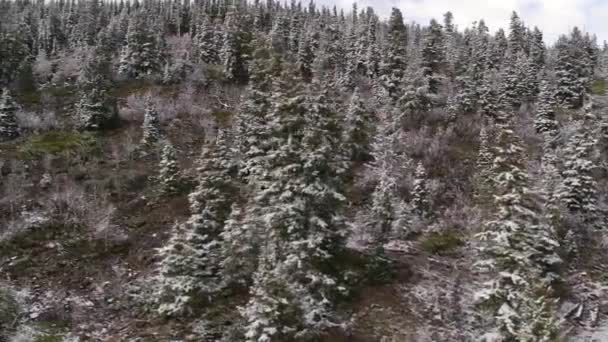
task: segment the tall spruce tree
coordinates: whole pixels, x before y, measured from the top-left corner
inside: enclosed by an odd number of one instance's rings
[[[2,92],[0,99],[0,141],[7,141],[16,138],[19,134],[19,128],[17,122],[16,115],[17,105],[10,94],[9,90],[6,87]]]
[[[231,211],[232,203],[234,203],[237,190],[233,177],[233,164],[230,149],[226,144],[226,140],[220,132],[217,142],[204,149],[199,161],[197,172],[198,186],[189,196],[191,216],[185,223],[175,225],[168,243],[159,250],[160,260],[157,281],[159,312],[165,315],[180,315],[191,311],[193,302],[210,300],[222,287],[224,282],[221,278],[221,269],[224,256],[223,250],[224,242],[222,233]]]

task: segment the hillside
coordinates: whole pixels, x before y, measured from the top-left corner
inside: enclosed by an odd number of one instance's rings
[[[228,0],[200,1],[40,2],[0,1],[0,342],[121,341],[323,342],[454,341],[608,341],[608,263],[606,226],[608,210],[608,46],[598,47],[597,38],[575,27],[549,46],[543,39],[542,28],[530,28],[513,11],[510,28],[491,33],[483,19],[466,28],[455,27],[451,13],[428,24],[407,23],[397,7],[385,21],[370,8],[341,11],[311,4]]]

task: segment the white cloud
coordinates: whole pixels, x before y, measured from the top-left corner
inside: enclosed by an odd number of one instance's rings
[[[493,32],[500,27],[507,29],[511,12],[515,9],[528,26],[538,26],[545,34],[545,38],[548,43],[554,42],[561,34],[569,32],[575,25],[598,35],[599,40],[608,39],[608,25],[604,24],[608,9],[608,0],[488,0],[484,1],[474,0],[393,0],[389,1],[367,0],[357,1],[359,8],[373,6],[381,16],[387,16],[393,6],[400,8],[407,20],[425,24],[432,18],[441,19],[444,12],[451,11],[454,15],[456,24],[463,28],[482,18]],[[351,7],[353,1],[345,0],[319,0],[320,4],[333,5],[347,9]]]

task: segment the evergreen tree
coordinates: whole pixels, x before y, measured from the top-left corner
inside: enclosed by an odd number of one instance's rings
[[[146,109],[144,115],[144,119],[142,127],[142,137],[141,144],[145,146],[153,145],[158,142],[161,136],[160,131],[160,127],[159,116],[155,106],[151,100],[149,96],[146,100]]]
[[[445,51],[444,39],[442,27],[434,19],[430,21],[430,26],[425,33],[422,50],[422,61],[423,75],[427,78],[429,91],[431,93],[436,93],[440,82],[439,81],[437,75],[441,70],[445,61],[444,51]]]
[[[415,174],[414,182],[414,186],[412,196],[412,202],[414,213],[418,215],[421,219],[425,219],[430,217],[432,213],[431,210],[429,195],[429,191],[427,183],[427,176],[426,171],[422,163],[418,163]]]
[[[15,70],[17,71],[20,65],[29,55],[29,50],[22,35],[14,31],[0,30],[0,86],[7,86],[15,79],[16,75]]]
[[[9,90],[5,88],[2,92],[0,99],[0,141],[7,141],[15,138],[20,135],[19,128],[17,122],[16,115],[17,105],[10,94]]]
[[[198,28],[195,38],[196,49],[197,47],[198,59],[202,62],[208,64],[217,64],[219,61],[219,53],[217,49],[216,32],[211,19],[206,17],[203,22]]]
[[[246,54],[244,50],[247,43],[244,39],[245,35],[241,30],[238,13],[232,11],[227,14],[225,21],[225,26],[223,38],[223,44],[221,52],[221,62],[224,68],[224,73],[228,79],[241,83],[246,82],[248,78]]]
[[[372,194],[372,204],[369,218],[367,224],[372,237],[372,242],[373,250],[376,256],[380,257],[384,257],[384,246],[390,239],[392,233],[392,229],[396,219],[396,210],[395,206],[396,202],[396,187],[395,180],[390,173],[390,169],[387,164],[382,164],[378,182]]]
[[[569,139],[564,152],[565,156],[564,167],[562,174],[563,180],[558,192],[558,196],[565,205],[571,212],[583,215],[586,222],[594,223],[598,223],[599,210],[597,207],[597,185],[593,177],[593,171],[595,167],[592,157],[596,143],[596,140],[586,126],[579,126],[578,132]]]
[[[117,120],[118,111],[117,111],[115,98],[110,95],[111,82],[110,59],[111,61],[108,38],[105,34],[101,34],[99,40],[99,44],[86,59],[78,80],[78,86],[81,98],[76,107],[76,111],[79,127],[83,129],[91,130],[95,130],[110,126]]]
[[[179,189],[179,185],[180,181],[179,177],[179,168],[176,157],[174,146],[168,141],[163,142],[163,148],[159,168],[160,169],[158,179],[160,183],[160,192],[164,195],[171,195],[176,193]]]
[[[221,269],[224,256],[223,251],[224,241],[222,235],[225,223],[229,217],[232,204],[235,199],[236,189],[232,176],[232,165],[230,150],[221,134],[216,143],[203,150],[197,170],[198,186],[189,196],[191,216],[184,224],[176,225],[168,243],[159,250],[160,261],[158,275],[158,291],[159,313],[167,315],[177,315],[190,312],[192,301],[209,300],[222,288]]]
[[[556,43],[557,57],[555,68],[555,74],[557,78],[556,91],[556,98],[559,103],[571,108],[580,108],[583,104],[583,100],[586,87],[592,75],[592,62],[589,53],[583,48],[584,44],[584,40],[579,29],[575,27],[569,37],[561,36]]]
[[[287,98],[285,92],[287,79],[276,84],[283,90],[273,96],[272,120],[269,124],[272,134],[273,148],[267,156],[270,178],[258,197],[258,203],[264,203],[264,238],[271,251],[262,250],[252,289],[252,298],[243,311],[244,318],[247,323],[246,334],[248,341],[269,340],[268,334],[275,335],[280,339],[306,338],[335,325],[332,312],[331,291],[336,282],[317,265],[329,265],[335,254],[339,252],[343,243],[343,223],[336,213],[344,198],[340,193],[335,152],[339,146],[337,121],[327,104],[327,97],[312,90],[312,95],[297,95]],[[281,307],[259,311],[270,302],[281,303]],[[272,250],[280,251],[275,258]]]
[[[475,185],[475,194],[479,203],[486,203],[492,193],[493,183],[491,172],[494,157],[492,152],[488,134],[486,127],[482,126],[479,136],[479,149],[476,166]]]
[[[555,137],[558,133],[558,125],[555,116],[554,107],[555,109],[554,91],[547,81],[542,81],[540,88],[540,92],[536,107],[535,128],[537,133],[541,134],[545,133]]]
[[[384,76],[387,78],[386,83],[394,84],[396,86],[390,88],[391,96],[396,99],[400,96],[396,94],[404,76],[407,65],[407,60],[408,32],[403,20],[402,12],[397,8],[393,8],[389,19],[388,26],[387,53],[382,68]]]
[[[481,243],[480,253],[485,259],[478,263],[482,269],[491,274],[491,280],[485,284],[485,290],[479,297],[480,301],[494,310],[493,316],[500,338],[507,341],[536,340],[550,331],[553,339],[557,327],[548,326],[538,331],[539,318],[551,315],[552,311],[547,301],[537,295],[538,291],[546,286],[544,281],[546,274],[556,268],[561,262],[555,251],[559,245],[554,238],[554,232],[541,216],[542,212],[539,206],[543,199],[530,189],[528,176],[524,165],[525,157],[521,143],[513,131],[508,117],[504,113],[499,116],[499,133],[492,170],[493,180],[497,186],[495,199],[496,213],[494,219],[488,221],[483,230],[478,236]],[[543,323],[552,320],[543,318]]]
[[[351,98],[350,105],[346,114],[346,120],[345,137],[344,141],[350,151],[350,158],[354,161],[365,161],[369,159],[370,155],[371,137],[373,133],[373,115],[370,111],[366,109],[359,95],[358,89],[356,89]]]
[[[163,52],[156,35],[149,26],[144,16],[146,11],[136,13],[130,18],[126,37],[125,44],[121,53],[119,67],[119,73],[128,77],[135,78],[139,78],[160,72],[164,63]]]
[[[521,53],[525,53],[525,27],[520,18],[516,12],[512,12],[510,23],[510,30],[508,39],[509,47],[509,52],[512,56],[516,56]]]

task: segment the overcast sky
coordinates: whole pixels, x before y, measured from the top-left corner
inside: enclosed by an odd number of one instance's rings
[[[441,19],[443,14],[449,10],[454,14],[456,24],[462,29],[474,21],[484,19],[493,32],[500,27],[507,28],[510,14],[513,10],[517,11],[528,26],[538,26],[545,34],[545,39],[548,44],[554,42],[560,34],[567,32],[574,26],[578,26],[582,29],[597,34],[599,43],[608,38],[608,0],[457,0],[360,0],[356,2],[360,9],[372,5],[381,16],[387,16],[390,12],[391,7],[397,7],[402,10],[407,21],[413,21],[426,24],[432,18]],[[352,6],[353,0],[317,0],[316,2],[321,4],[334,5],[347,9]]]

